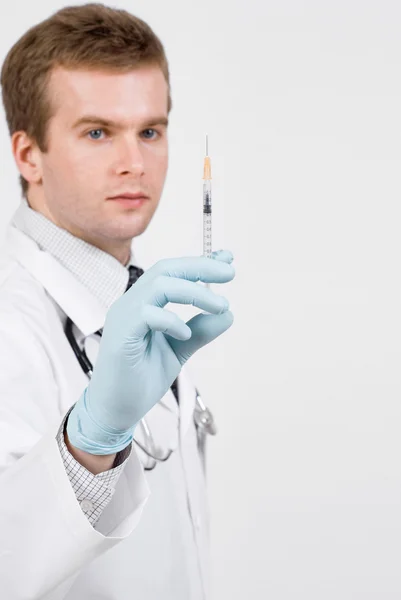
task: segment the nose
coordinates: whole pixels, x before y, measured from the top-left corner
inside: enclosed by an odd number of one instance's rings
[[[115,169],[117,174],[132,174],[140,177],[144,172],[144,161],[139,142],[135,137],[131,136],[128,138],[121,139],[118,144],[117,156],[115,164]]]

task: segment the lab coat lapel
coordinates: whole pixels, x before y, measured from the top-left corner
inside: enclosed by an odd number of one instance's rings
[[[85,338],[85,347],[92,362],[96,360],[98,348],[98,336],[91,336],[104,326],[107,310],[73,275],[50,254],[41,250],[35,242],[14,226],[9,225],[6,231],[6,243],[5,252],[19,262],[35,279],[39,281],[49,294],[82,333]],[[192,420],[195,404],[195,391],[193,386],[183,368],[177,381],[180,400],[180,437],[184,436]],[[175,418],[177,414],[177,404],[170,389],[160,401],[161,407],[157,408],[158,404],[148,413],[147,417],[157,429],[157,414],[162,407],[166,414],[170,413],[169,419],[171,423],[169,427],[164,427],[162,434],[168,441],[167,446],[175,447],[177,430]]]
[[[35,242],[14,226],[10,225],[6,231],[6,251],[8,255],[16,259],[35,279],[39,281],[49,294],[82,332],[85,337],[92,334],[104,325],[107,310],[74,276],[49,253],[41,250]]]
[[[180,401],[180,435],[182,440],[189,426],[193,420],[193,416],[195,407],[196,395],[196,391],[184,367],[181,371],[178,381],[178,389]]]

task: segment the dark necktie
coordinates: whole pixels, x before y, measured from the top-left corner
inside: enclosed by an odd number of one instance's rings
[[[137,280],[144,272],[144,270],[138,267],[131,265],[128,268],[129,274],[129,278],[127,286],[125,291],[127,291]]]
[[[127,285],[124,294],[131,287],[144,272],[141,268],[131,265],[128,268],[129,276],[128,283]],[[103,332],[103,328],[102,328],[95,332],[95,333],[101,336]]]
[[[129,277],[127,286],[125,292],[129,290],[130,288],[144,272],[144,270],[140,268],[133,265],[128,266]],[[171,384],[171,389],[178,403],[179,402],[178,393],[177,383],[177,379]],[[102,336],[102,329],[97,332],[95,332]]]

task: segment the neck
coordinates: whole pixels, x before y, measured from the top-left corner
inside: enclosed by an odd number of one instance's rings
[[[130,260],[131,254],[131,239],[117,240],[111,240],[107,238],[101,238],[90,234],[90,232],[77,230],[71,227],[64,226],[51,213],[46,205],[36,205],[27,195],[26,199],[30,208],[40,213],[57,226],[68,231],[76,237],[96,247],[112,256],[123,265],[126,266]]]
[[[119,240],[117,241],[105,239],[100,240],[92,238],[86,234],[80,235],[73,232],[69,232],[77,237],[107,253],[112,256],[117,260],[123,265],[126,266],[130,260],[131,254],[131,240]]]

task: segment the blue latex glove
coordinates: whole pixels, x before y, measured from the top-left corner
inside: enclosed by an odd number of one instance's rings
[[[223,283],[234,279],[235,272],[231,264],[233,257],[227,250],[213,253],[212,258],[200,257],[181,258],[161,260],[141,276],[134,285],[111,306],[107,313],[97,359],[90,382],[69,415],[67,423],[67,434],[72,445],[92,454],[113,454],[123,449],[131,442],[136,425],[156,403],[160,401],[178,375],[183,365],[196,351],[216,338],[231,326],[233,319],[226,299],[196,282]],[[164,308],[168,302],[183,304],[191,304],[211,314],[200,313],[186,323],[174,313]]]

